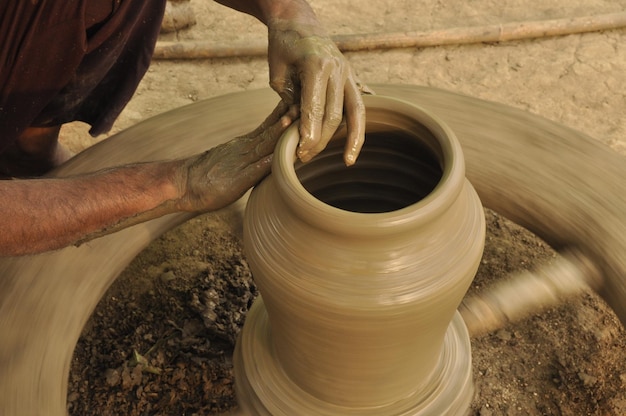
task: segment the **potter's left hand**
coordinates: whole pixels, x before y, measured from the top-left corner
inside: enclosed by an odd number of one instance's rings
[[[249,189],[262,180],[270,171],[273,151],[278,140],[297,116],[297,106],[290,106],[281,101],[272,113],[257,129],[243,136],[238,137],[211,149],[201,154],[192,156],[179,162],[176,187],[181,190],[181,197],[176,200],[176,209],[193,212],[202,212],[218,210],[236,201]]]
[[[344,154],[344,162],[348,165],[354,164],[364,142],[365,126],[365,110],[361,96],[361,92],[370,92],[357,79],[347,60],[321,28],[315,19],[303,22],[297,19],[272,19],[267,22],[269,30],[269,46],[270,84],[286,103],[300,105],[300,141],[298,149],[298,157],[306,163],[325,148],[345,115],[348,134]]]

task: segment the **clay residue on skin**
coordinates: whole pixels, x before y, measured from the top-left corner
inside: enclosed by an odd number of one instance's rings
[[[364,138],[364,109],[361,97],[362,84],[357,79],[352,68],[333,42],[318,25],[288,21],[283,19],[272,19],[268,22],[269,39],[270,84],[287,104],[301,104],[300,141],[298,157],[306,163],[323,150],[345,116],[348,125],[349,133],[345,148],[344,159],[347,166],[352,165],[356,160]]]

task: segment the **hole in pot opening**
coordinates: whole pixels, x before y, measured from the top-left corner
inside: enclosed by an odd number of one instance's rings
[[[431,135],[426,139],[431,145],[417,137],[404,131],[382,131],[367,134],[364,146],[355,165],[347,168],[343,161],[343,148],[346,140],[332,140],[325,150],[308,163],[297,162],[295,166],[297,176],[306,190],[320,201],[343,210],[362,213],[376,213],[389,212],[404,208],[421,200],[433,190],[442,178],[442,163],[443,156],[435,154],[432,146],[434,139]]]

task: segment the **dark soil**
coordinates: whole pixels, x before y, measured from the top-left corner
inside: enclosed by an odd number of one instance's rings
[[[233,389],[232,350],[246,313],[257,291],[243,254],[240,239],[233,233],[232,218],[213,214],[196,218],[163,236],[142,253],[113,285],[94,313],[77,346],[70,376],[69,409],[71,415],[203,415],[220,413],[236,405]],[[606,306],[593,295],[586,295],[473,341],[474,374],[477,392],[471,413],[477,415],[590,415],[622,414],[626,409],[622,391],[622,381],[626,376],[620,372],[626,358],[623,330]],[[487,211],[488,231],[485,252],[480,269],[470,292],[477,292],[514,271],[535,267],[553,259],[556,255],[546,244],[528,232],[494,213]]]

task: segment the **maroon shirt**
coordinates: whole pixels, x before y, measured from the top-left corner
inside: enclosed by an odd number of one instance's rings
[[[0,0],[0,152],[13,143],[23,130],[31,126],[43,127],[57,125],[72,121],[83,121],[91,125],[90,133],[94,136],[108,131],[133,94],[138,84],[148,68],[162,21],[166,0]]]

